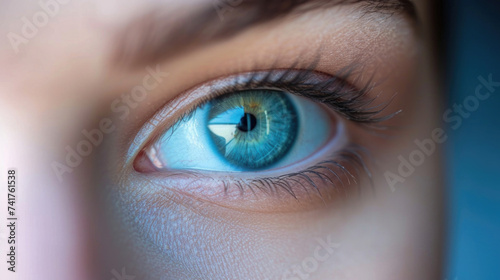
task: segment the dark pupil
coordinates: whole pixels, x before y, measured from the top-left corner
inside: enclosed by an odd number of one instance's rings
[[[241,119],[237,126],[238,129],[243,132],[247,132],[253,130],[255,127],[257,123],[257,119],[256,118],[253,114],[245,113]]]

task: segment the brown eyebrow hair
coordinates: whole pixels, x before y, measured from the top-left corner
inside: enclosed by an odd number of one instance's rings
[[[113,57],[114,64],[136,67],[146,65],[166,58],[174,54],[232,36],[252,26],[272,20],[294,12],[300,13],[318,9],[341,5],[360,4],[360,8],[366,13],[403,14],[407,16],[413,21],[417,22],[417,15],[415,7],[411,0],[209,0],[212,5],[197,9],[189,15],[175,15],[163,8],[156,9],[134,19],[119,32],[116,40],[117,44]]]

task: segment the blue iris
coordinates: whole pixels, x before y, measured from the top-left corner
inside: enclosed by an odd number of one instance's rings
[[[247,90],[216,98],[210,102],[207,121],[207,126],[213,143],[222,158],[236,166],[247,169],[263,169],[276,163],[286,155],[296,141],[299,125],[296,108],[286,93],[273,90]]]

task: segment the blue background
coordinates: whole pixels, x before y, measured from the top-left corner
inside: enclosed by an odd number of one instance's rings
[[[477,111],[472,113],[457,130],[450,130],[451,138],[447,146],[449,197],[448,227],[449,231],[447,280],[492,279],[500,279],[500,184],[498,178],[500,174],[500,87],[488,99],[481,102]],[[477,76],[487,77],[491,73],[494,80],[500,82],[500,1],[446,0],[444,9],[448,24],[443,36],[446,44],[445,55],[447,76],[448,109],[455,103],[460,104],[466,96],[473,95],[478,84]]]

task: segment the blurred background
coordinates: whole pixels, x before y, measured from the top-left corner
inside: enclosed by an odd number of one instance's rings
[[[500,180],[496,177],[500,175],[500,88],[497,89],[490,98],[481,102],[478,109],[469,116],[457,130],[450,130],[451,139],[447,145],[448,163],[448,177],[450,198],[449,205],[449,232],[447,280],[492,279],[500,279]],[[446,62],[448,100],[447,108],[452,108],[453,104],[461,104],[466,97],[474,94],[476,88],[479,84],[478,76],[487,78],[491,73],[493,81],[500,82],[500,1],[492,0],[445,0],[443,8],[447,16],[444,35]]]

